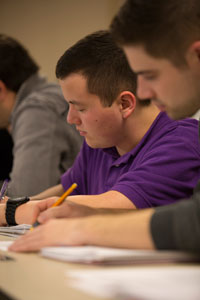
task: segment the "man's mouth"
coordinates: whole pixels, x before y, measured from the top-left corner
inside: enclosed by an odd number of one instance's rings
[[[166,106],[161,103],[157,100],[152,99],[152,102],[157,106],[160,111],[166,111]]]
[[[86,134],[86,132],[81,130],[81,129],[76,128],[79,133],[81,136],[85,136]]]

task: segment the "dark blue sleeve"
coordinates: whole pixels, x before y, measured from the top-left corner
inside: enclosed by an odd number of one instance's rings
[[[152,235],[156,248],[160,249],[164,249],[189,251],[200,252],[200,192],[196,192],[190,199],[183,200],[178,203],[164,207],[156,208],[155,212],[152,217],[151,222],[151,231]]]

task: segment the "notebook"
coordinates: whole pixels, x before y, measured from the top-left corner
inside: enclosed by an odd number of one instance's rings
[[[175,251],[144,250],[132,250],[126,249],[110,248],[90,246],[64,247],[50,247],[42,248],[40,252],[42,256],[63,261],[72,262],[86,263],[107,264],[130,264],[147,263],[180,262],[198,261],[200,257],[193,254]]]

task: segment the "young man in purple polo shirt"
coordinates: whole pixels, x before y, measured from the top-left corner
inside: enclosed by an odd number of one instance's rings
[[[192,194],[193,188],[196,184],[200,175],[200,151],[198,151],[198,122],[194,120],[172,121],[164,112],[160,112],[149,100],[143,102],[136,99],[136,79],[127,62],[123,52],[113,41],[110,34],[104,30],[90,35],[82,39],[65,52],[58,62],[56,71],[64,96],[70,107],[67,120],[70,124],[75,124],[76,128],[85,139],[83,146],[72,168],[63,175],[61,179],[60,194],[75,181],[78,186],[69,198],[74,202],[96,207],[133,208],[144,208],[169,204]],[[55,195],[51,188],[51,195]]]

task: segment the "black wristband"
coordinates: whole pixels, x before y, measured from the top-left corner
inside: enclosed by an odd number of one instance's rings
[[[11,199],[9,198],[6,204],[6,211],[5,215],[7,224],[10,226],[18,225],[17,224],[15,220],[15,214],[17,207],[29,201],[30,199],[27,197],[22,197],[20,198],[13,198]]]

